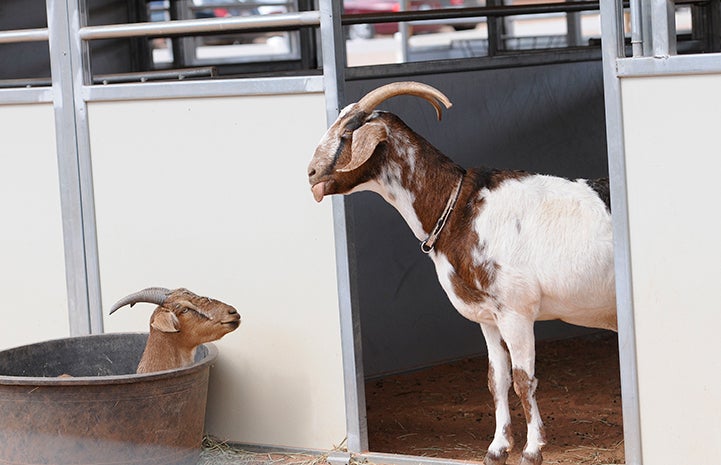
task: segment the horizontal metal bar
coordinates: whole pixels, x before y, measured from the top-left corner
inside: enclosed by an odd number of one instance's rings
[[[238,79],[184,81],[173,82],[172,86],[165,82],[133,83],[83,86],[82,97],[85,101],[115,101],[149,99],[212,97],[307,93],[323,92],[324,88],[323,78],[320,74],[315,76],[273,77]]]
[[[384,453],[367,452],[360,454],[353,454],[354,458],[359,459],[358,462],[378,463],[392,465],[469,465],[473,463],[465,460],[432,457],[404,455],[400,454]]]
[[[10,30],[0,31],[0,44],[24,42],[34,42],[47,41],[49,36],[48,28],[38,28],[36,29]]]
[[[633,77],[663,75],[704,74],[721,74],[721,54],[717,53],[711,53],[707,54],[681,55],[662,57],[643,57],[621,58],[616,61],[617,73],[617,77]]]
[[[45,87],[49,87],[52,85],[52,81],[50,77],[45,78],[37,78],[15,79],[6,79],[0,80],[0,89],[5,88],[24,88]]]
[[[504,17],[508,16],[555,13],[567,13],[599,10],[600,6],[599,1],[595,0],[573,1],[558,3],[545,3],[521,5],[512,5],[477,7],[419,10],[382,13],[352,14],[343,14],[341,21],[343,26],[359,24],[384,23],[418,21],[465,19],[483,17]],[[676,5],[704,4],[709,0],[675,0]],[[624,6],[628,7],[630,0],[624,0]]]
[[[174,69],[126,73],[107,74],[97,75],[93,77],[93,82],[97,84],[126,83],[131,82],[142,82],[162,80],[179,80],[197,78],[211,78],[217,76],[217,68],[213,66],[208,66],[204,67],[200,67],[184,69]]]
[[[320,22],[320,13],[316,11],[301,12],[267,15],[261,15],[250,17],[213,18],[184,20],[177,20],[162,22],[151,22],[93,26],[84,27],[80,29],[79,36],[83,40],[108,39],[147,36],[164,36],[213,32],[240,31],[258,29],[268,29],[295,28],[311,26],[318,26]]]
[[[0,89],[0,105],[28,104],[47,103],[53,103],[53,96],[51,88],[47,87],[45,88],[24,88]]]
[[[370,79],[402,77],[472,71],[570,63],[585,61],[601,61],[601,49],[594,47],[583,47],[581,48],[567,48],[539,51],[511,52],[489,57],[460,58],[434,61],[400,63],[347,68],[345,72],[348,81],[354,81]]]
[[[558,3],[548,3],[525,5],[515,5],[480,7],[439,9],[435,10],[420,10],[386,13],[350,14],[343,15],[341,21],[343,25],[414,21],[429,20],[442,20],[464,18],[487,17],[500,17],[518,15],[591,11],[599,9],[599,1],[587,1],[570,2]]]
[[[280,2],[282,3],[274,2],[270,3],[261,1],[257,2],[247,2],[230,4],[226,1],[210,2],[212,1],[205,0],[202,5],[190,5],[191,11],[206,10],[216,8],[231,8],[234,10],[251,10],[260,7],[270,6],[274,7],[283,6],[291,8],[295,6],[292,1]],[[156,8],[156,10],[164,10],[164,8]]]

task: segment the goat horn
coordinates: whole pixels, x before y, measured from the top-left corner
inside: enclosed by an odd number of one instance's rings
[[[438,119],[441,120],[442,110],[441,103],[448,109],[453,105],[448,98],[438,90],[431,86],[422,83],[410,81],[405,81],[388,84],[380,87],[366,94],[357,104],[360,109],[366,113],[371,113],[380,103],[394,96],[407,94],[417,96],[423,98],[432,104],[436,111]]]
[[[158,305],[162,305],[166,300],[168,296],[173,291],[168,289],[159,287],[150,287],[129,295],[121,299],[113,305],[109,313],[111,314],[120,308],[126,305],[132,306],[137,303],[141,302],[148,303],[152,303]]]

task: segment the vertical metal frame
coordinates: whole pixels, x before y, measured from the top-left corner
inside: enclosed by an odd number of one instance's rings
[[[671,55],[676,55],[676,41],[675,18],[675,4],[673,0],[651,0],[649,17],[650,15],[652,28],[651,35],[653,56],[659,58],[667,57]]]
[[[676,55],[675,0],[630,0],[631,22],[631,41],[633,48],[633,58],[642,56],[660,58]]]
[[[495,56],[497,55],[506,48],[503,38],[504,30],[506,26],[507,22],[505,17],[491,16],[487,16],[488,40],[488,56]],[[487,0],[487,6],[502,6],[504,2],[501,0]]]
[[[630,0],[631,30],[631,38],[632,52],[634,57],[642,56],[644,54],[642,32],[643,28],[641,10],[641,0]]]
[[[642,465],[642,458],[635,333],[628,211],[622,104],[620,79],[617,73],[617,60],[625,56],[623,6],[623,0],[601,1],[602,43],[606,123],[614,239],[616,292],[618,320],[619,353],[622,399],[625,455],[626,465]]]
[[[366,412],[365,392],[360,329],[360,317],[357,313],[357,302],[356,287],[353,283],[355,266],[353,262],[354,252],[353,244],[349,239],[353,226],[348,220],[347,204],[344,196],[332,196],[338,288],[345,395],[347,443],[348,452],[361,453],[368,450],[368,438]],[[337,117],[344,99],[346,52],[341,20],[341,2],[330,0],[319,0],[319,8],[321,15],[321,41],[327,117],[329,126]]]
[[[47,9],[52,82],[61,203],[70,332],[73,336],[103,332],[95,219],[86,104],[82,97],[82,87],[89,78],[89,62],[78,32],[85,20],[85,13],[80,0],[69,0],[57,1],[47,0]]]
[[[79,163],[81,201],[83,216],[83,235],[85,247],[85,263],[87,294],[88,295],[90,328],[92,334],[103,333],[102,302],[96,225],[92,165],[91,160],[90,134],[86,100],[83,91],[84,87],[92,83],[92,77],[90,57],[90,46],[88,42],[81,39],[80,29],[86,26],[88,21],[87,5],[86,0],[68,0],[68,4],[72,3],[76,13],[76,17],[70,17],[69,30],[71,34],[71,58],[74,62],[74,78],[72,82],[75,105],[75,125],[77,141],[77,155]]]

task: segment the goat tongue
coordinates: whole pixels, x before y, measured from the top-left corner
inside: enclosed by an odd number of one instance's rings
[[[320,182],[316,184],[311,187],[314,198],[317,202],[321,202],[324,196],[325,192],[325,182]]]

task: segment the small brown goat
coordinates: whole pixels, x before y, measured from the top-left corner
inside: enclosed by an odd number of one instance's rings
[[[191,365],[194,361],[196,348],[201,344],[217,340],[238,328],[241,320],[235,308],[217,300],[199,296],[184,288],[172,290],[156,287],[151,287],[129,295],[115,303],[111,309],[111,314],[125,305],[132,306],[140,302],[158,304],[150,319],[150,331],[146,346],[136,372],[145,373],[173,369]]]

